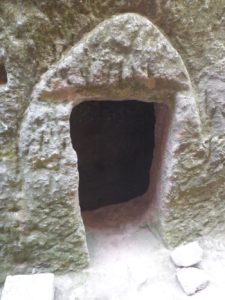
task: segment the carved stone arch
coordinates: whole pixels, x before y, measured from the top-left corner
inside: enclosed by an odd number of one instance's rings
[[[199,155],[200,133],[200,121],[188,73],[180,56],[161,32],[146,18],[136,14],[130,13],[116,16],[99,24],[95,29],[88,34],[43,75],[33,92],[31,102],[23,121],[20,134],[21,171],[24,179],[23,186],[23,191],[27,213],[26,218],[33,228],[34,251],[31,258],[36,264],[47,263],[48,267],[55,270],[82,267],[87,264],[88,258],[84,229],[79,209],[77,160],[72,147],[70,137],[69,120],[71,111],[74,106],[84,101],[91,100],[114,100],[135,99],[148,102],[165,103],[171,112],[168,127],[168,132],[165,142],[165,146],[161,155],[161,165],[154,191],[156,218],[159,230],[166,241],[171,244],[177,243],[189,234],[189,230],[193,229],[189,223],[190,229],[184,226],[190,221],[184,210],[189,200],[187,192],[190,187],[189,183],[195,163],[195,158]],[[41,257],[35,258],[36,253],[42,253]],[[183,228],[179,232],[177,228]]]

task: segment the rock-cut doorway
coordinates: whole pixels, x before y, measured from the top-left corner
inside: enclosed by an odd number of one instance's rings
[[[121,101],[86,101],[74,107],[71,113],[70,120],[70,132],[73,147],[77,154],[78,158],[79,182],[79,196],[80,206],[82,211],[89,211],[98,209],[107,206],[126,202],[132,199],[145,194],[151,181],[150,175],[150,171],[153,158],[155,143],[155,116],[154,103],[149,103],[133,100],[125,100]]]

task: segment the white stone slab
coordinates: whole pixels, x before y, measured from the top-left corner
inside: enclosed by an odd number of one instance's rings
[[[203,254],[203,251],[198,242],[190,242],[192,243],[187,243],[189,244],[179,246],[172,251],[171,256],[172,259],[176,266],[181,267],[188,267],[193,266],[201,262]]]
[[[54,274],[48,273],[43,274],[21,275],[7,276],[4,286],[1,300],[54,300]]]
[[[209,283],[209,281],[208,277],[203,270],[197,268],[191,267],[187,268],[182,268],[177,271],[177,277],[178,281],[186,294],[188,295],[192,295],[198,291],[202,290],[202,289],[206,288]]]

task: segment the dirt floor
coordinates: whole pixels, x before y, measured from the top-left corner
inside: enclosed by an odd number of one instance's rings
[[[199,240],[201,245],[204,250],[204,259],[200,267],[205,270],[211,281],[209,286],[204,290],[199,292],[192,296],[186,296],[177,282],[175,274],[176,269],[170,259],[170,252],[164,245],[153,229],[146,225],[145,219],[139,217],[145,214],[145,203],[137,198],[124,204],[110,206],[91,212],[87,212],[82,215],[86,226],[87,238],[91,262],[88,268],[78,273],[72,273],[60,276],[56,276],[56,300],[141,300],[158,299],[175,300],[192,299],[200,300],[225,299],[225,237],[206,237]]]

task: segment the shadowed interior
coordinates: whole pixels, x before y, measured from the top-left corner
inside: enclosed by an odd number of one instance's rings
[[[0,64],[0,85],[6,84],[7,82],[7,73],[4,65],[2,64]]]
[[[104,206],[124,202],[145,193],[149,184],[149,176],[154,147],[154,133],[155,121],[154,104],[131,100],[125,100],[123,101],[92,101],[84,102],[73,108],[70,119],[70,129],[72,144],[78,156],[78,167],[80,179],[79,184],[79,193],[80,205],[82,210],[92,210]]]

